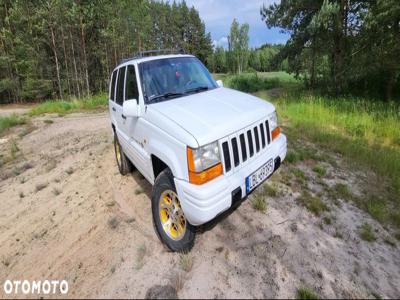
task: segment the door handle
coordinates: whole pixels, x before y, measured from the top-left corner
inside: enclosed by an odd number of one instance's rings
[[[113,106],[112,109],[115,113],[116,109],[115,106],[114,108]]]
[[[126,116],[122,114],[120,115],[123,117],[121,118],[126,119]]]

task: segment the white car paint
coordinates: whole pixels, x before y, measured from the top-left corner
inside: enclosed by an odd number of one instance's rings
[[[187,146],[194,148],[218,141],[222,157],[222,143],[235,137],[239,140],[239,135],[267,120],[267,116],[275,111],[274,106],[268,102],[248,94],[222,87],[207,91],[153,104],[145,105],[141,88],[138,64],[144,61],[174,57],[193,57],[188,55],[169,55],[134,59],[117,66],[116,70],[129,65],[135,66],[138,91],[137,117],[131,116],[123,116],[123,107],[112,100],[111,94],[117,90],[117,83],[114,91],[110,91],[109,108],[111,121],[124,152],[136,167],[152,185],[155,181],[152,162],[152,155],[164,162],[172,171],[178,195],[187,220],[194,225],[200,225],[208,221],[229,208],[232,204],[232,191],[241,187],[241,197],[246,197],[245,182],[246,177],[263,165],[269,159],[279,157],[282,162],[286,155],[286,137],[282,134],[254,156],[236,166],[213,180],[202,185],[193,185],[188,181]],[[132,103],[128,103],[131,108],[125,107],[125,112],[132,108]],[[230,153],[232,157],[232,149],[230,144]]]

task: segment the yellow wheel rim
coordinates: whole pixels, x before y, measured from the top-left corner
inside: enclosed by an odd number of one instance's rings
[[[171,190],[166,190],[161,194],[159,202],[159,213],[162,227],[165,233],[172,239],[176,241],[182,239],[185,234],[186,230],[186,219],[184,215],[183,211],[178,198],[175,192]]]
[[[116,146],[115,148],[117,161],[118,165],[120,165],[121,159],[121,152],[120,147],[118,142],[116,142]]]

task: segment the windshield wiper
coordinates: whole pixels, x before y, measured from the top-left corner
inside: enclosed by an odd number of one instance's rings
[[[183,93],[172,92],[168,92],[160,95],[151,96],[148,100],[150,102],[157,102],[157,100],[163,99],[167,99],[177,97],[184,95]]]
[[[186,90],[185,93],[185,94],[196,93],[207,90],[209,90],[209,87],[207,86],[200,86],[198,87]]]

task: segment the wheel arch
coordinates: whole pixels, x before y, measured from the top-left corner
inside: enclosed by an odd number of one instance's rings
[[[168,168],[172,171],[171,169],[164,161],[154,154],[151,154],[152,169],[153,171],[154,181],[160,173],[164,170]]]

